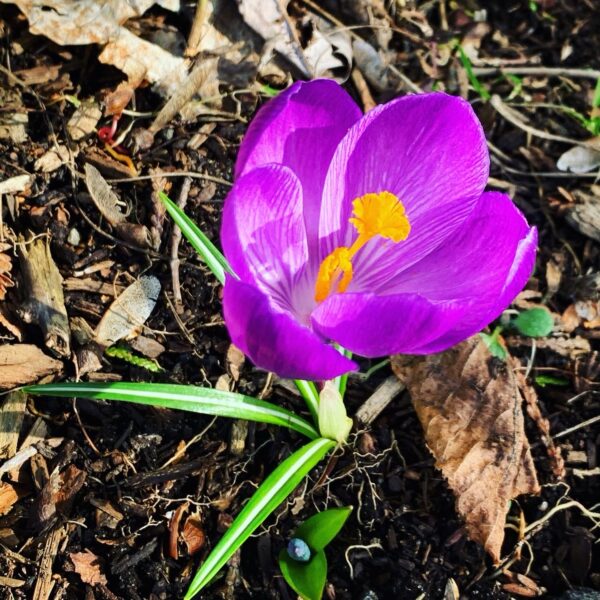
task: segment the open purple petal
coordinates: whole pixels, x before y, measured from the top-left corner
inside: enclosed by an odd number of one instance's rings
[[[428,354],[442,351],[480,331],[487,325],[498,317],[510,304],[525,285],[534,268],[537,243],[537,230],[533,228],[519,244],[512,269],[500,292],[496,298],[496,302],[486,311],[482,311],[479,303],[475,304],[473,310],[455,326],[450,328],[448,332],[431,342],[425,344],[413,353],[418,354]]]
[[[253,283],[286,308],[291,306],[297,280],[307,261],[308,255],[302,207],[302,192],[299,181],[291,170],[284,166],[272,165],[252,170],[237,181],[225,201],[221,232],[221,241],[225,255],[237,275],[244,281]]]
[[[397,353],[411,354],[424,343],[433,340],[447,331],[448,327],[460,320],[469,307],[460,305],[437,305],[416,294],[400,294],[381,296],[370,293],[343,293],[331,296],[316,308],[312,315],[313,328],[320,334],[333,340],[354,353],[368,357],[373,357]]]
[[[325,181],[319,229],[323,257],[336,247],[351,244],[357,233],[349,223],[353,199],[365,194],[386,191],[394,193],[404,203],[412,228],[408,238],[399,244],[370,242],[356,257],[355,271],[369,274],[371,282],[384,283],[390,269],[408,268],[440,245],[469,215],[483,191],[488,177],[489,161],[484,133],[470,105],[462,99],[439,93],[404,97],[372,110],[348,132],[336,151]],[[349,289],[354,290],[364,289],[358,276]]]
[[[267,296],[254,287],[227,275],[224,290],[223,304],[225,320],[232,341],[259,367],[274,372],[283,377],[313,380],[327,380],[356,369],[357,365],[328,345],[310,329],[299,324],[290,314],[274,309]]]
[[[235,169],[236,178],[257,167],[273,163],[282,164],[290,168],[300,180],[303,190],[306,226],[310,246],[316,243],[322,190],[326,172],[334,152],[342,138],[348,130],[362,115],[360,109],[342,87],[330,80],[316,80],[309,82],[297,82],[268,102],[260,109],[249,127],[241,145]]]

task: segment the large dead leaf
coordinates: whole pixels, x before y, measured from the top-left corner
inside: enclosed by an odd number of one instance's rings
[[[125,2],[120,0],[0,0],[0,2],[16,4],[28,19],[31,33],[46,36],[59,45],[83,45],[94,44],[105,45],[99,57],[100,62],[112,65],[124,72],[135,86],[145,79],[156,85],[157,89],[167,95],[171,95],[186,79],[188,67],[185,61],[156,45],[135,35],[123,26],[124,22],[133,17],[140,16],[155,3],[170,11],[178,11],[180,6],[179,0],[136,0],[136,2]]]
[[[0,389],[8,389],[35,382],[48,375],[59,373],[62,369],[62,363],[44,354],[37,346],[26,344],[5,344],[0,347]]]
[[[540,489],[537,479],[528,441],[525,436],[521,397],[511,368],[492,356],[480,337],[476,336],[443,353],[427,356],[392,356],[392,367],[395,373],[407,387],[424,430],[426,441],[456,498],[457,511],[465,521],[469,537],[483,545],[495,562],[499,562],[509,501],[523,493],[537,494]]]

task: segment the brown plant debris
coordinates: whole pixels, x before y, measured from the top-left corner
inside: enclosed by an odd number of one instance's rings
[[[62,284],[63,280],[51,254],[48,239],[32,238],[26,241],[22,236],[19,241],[20,263],[23,281],[23,293],[24,301],[19,310],[23,319],[27,323],[36,323],[42,331],[47,348],[57,356],[66,357],[70,356],[70,332],[65,304]]]
[[[0,516],[4,515],[10,511],[12,507],[18,499],[18,495],[15,489],[10,483],[0,482]]]
[[[46,376],[59,373],[62,369],[62,363],[44,354],[37,346],[30,344],[5,344],[0,347],[0,389],[8,389],[35,382]]]
[[[408,389],[418,416],[424,429],[427,443],[456,498],[457,511],[465,521],[469,537],[482,545],[495,562],[499,562],[504,533],[504,527],[510,500],[524,493],[538,494],[540,490],[524,428],[521,397],[512,370],[499,360],[493,358],[481,338],[475,336],[443,353],[423,357],[401,356],[392,357],[392,369]]]
[[[100,584],[107,585],[107,580],[100,568],[99,558],[87,548],[84,552],[74,552],[69,554],[70,560],[72,561],[75,571],[80,577],[83,582],[92,585]]]

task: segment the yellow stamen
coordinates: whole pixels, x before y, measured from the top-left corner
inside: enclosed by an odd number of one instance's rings
[[[315,301],[320,302],[326,299],[335,287],[337,292],[343,292],[348,288],[353,276],[352,259],[361,248],[371,239],[377,235],[396,243],[406,239],[410,232],[411,227],[402,202],[392,193],[385,191],[378,193],[368,193],[358,198],[353,201],[353,216],[349,220],[356,229],[358,234],[357,238],[349,248],[344,246],[335,249],[321,262],[315,285]]]

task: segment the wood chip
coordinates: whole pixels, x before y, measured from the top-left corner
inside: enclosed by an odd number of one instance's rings
[[[0,346],[0,389],[10,389],[19,386],[34,383],[47,376],[60,374],[63,366],[61,362],[46,355],[36,346],[29,344],[8,344]]]
[[[26,394],[21,391],[14,391],[7,395],[0,408],[0,459],[10,459],[15,455],[18,447],[18,441],[24,416],[26,409]]]
[[[11,484],[4,482],[0,482],[0,516],[7,514],[18,499],[18,495],[15,489]]]
[[[62,277],[52,257],[47,239],[39,238],[33,238],[28,241],[20,237],[19,244],[20,265],[23,279],[23,291],[24,301],[19,310],[20,315],[26,323],[35,323],[41,328],[46,346],[56,355],[66,357],[70,356],[70,333],[62,285]]]
[[[528,441],[525,436],[521,397],[512,370],[504,363],[492,357],[480,336],[475,336],[445,352],[423,357],[396,356],[392,358],[392,369],[409,390],[414,405],[425,432],[426,441],[436,460],[436,465],[443,473],[456,497],[457,510],[464,520],[469,537],[483,545],[495,562],[499,562],[507,512],[511,500],[521,494],[540,492]]]
[[[75,571],[80,577],[83,583],[86,583],[90,585],[102,584],[106,585],[108,582],[100,567],[100,563],[98,557],[88,549],[81,552],[74,553],[74,552],[69,553],[69,557],[74,567]]]

